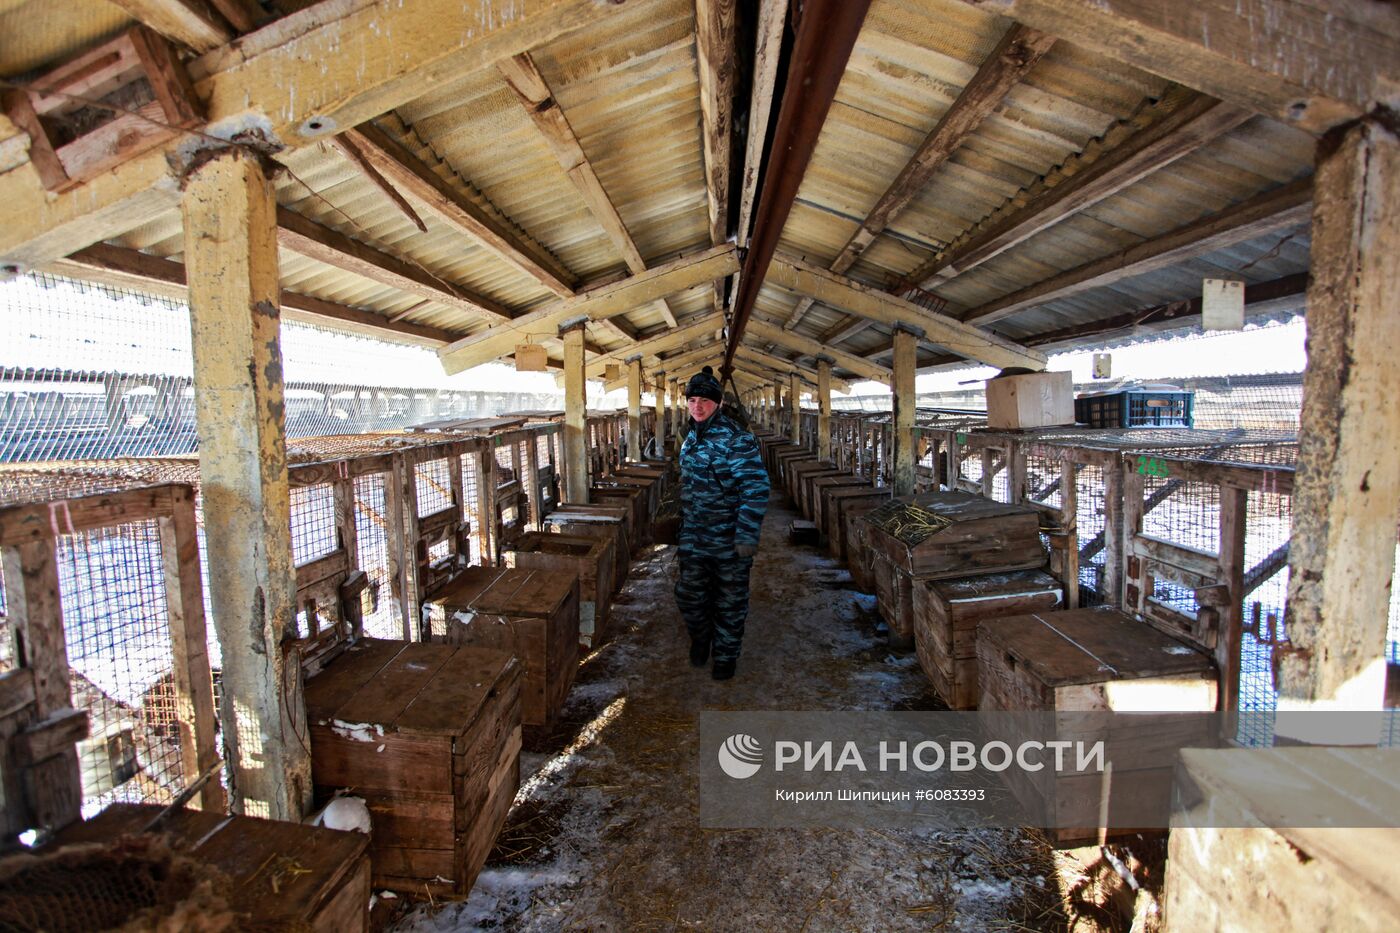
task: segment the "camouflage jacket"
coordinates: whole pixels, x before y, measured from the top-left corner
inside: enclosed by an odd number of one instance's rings
[[[682,526],[679,538],[680,550],[711,557],[733,558],[735,544],[757,544],[769,494],[769,481],[755,437],[721,412],[717,412],[704,425],[692,424],[680,450]]]

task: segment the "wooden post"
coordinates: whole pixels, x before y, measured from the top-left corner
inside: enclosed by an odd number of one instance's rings
[[[296,653],[284,650],[283,642],[294,634],[295,580],[290,532],[290,501],[286,458],[280,326],[276,204],[272,185],[258,157],[237,148],[217,156],[190,172],[182,202],[200,449],[203,502],[214,617],[223,650],[223,741],[231,756],[233,812],[298,821],[311,802],[310,758],[305,743],[305,712]]]
[[[776,382],[769,385],[766,392],[767,396],[767,425],[770,430],[776,431],[778,427],[779,397],[780,389]]]
[[[1395,298],[1400,289],[1400,142],[1392,130],[1369,118],[1322,139],[1314,185],[1307,352],[1289,557],[1290,574],[1284,627],[1290,641],[1276,656],[1280,693],[1278,710],[1323,708],[1379,711],[1384,698],[1386,633],[1395,548],[1396,503],[1400,500],[1400,377],[1400,305]]]
[[[830,460],[832,455],[831,446],[831,373],[832,361],[824,357],[818,357],[818,401],[819,411],[817,423],[817,457],[822,460]]]
[[[655,413],[653,432],[657,442],[657,452],[661,457],[665,458],[667,432],[666,419],[666,384],[664,371],[658,371],[655,375],[653,384]]]
[[[802,443],[801,426],[801,408],[800,403],[801,385],[799,376],[794,372],[789,375],[789,385],[790,437],[794,443]]]
[[[496,544],[499,539],[497,529],[495,499],[496,479],[494,450],[489,439],[482,442],[485,446],[476,452],[478,515],[478,526],[479,557],[483,566],[495,566],[497,562]]]
[[[584,346],[585,333],[582,321],[562,330],[564,346],[565,401],[564,444],[566,495],[570,502],[581,504],[589,502],[589,480],[586,411],[585,355]]]
[[[642,458],[641,434],[642,430],[641,405],[641,356],[635,356],[628,361],[628,421],[627,425],[628,441],[627,459],[639,462]]]
[[[391,467],[383,476],[386,531],[386,555],[391,594],[399,609],[403,640],[412,640],[414,625],[408,595],[412,587],[409,569],[413,562],[413,551],[406,534],[403,488],[404,454],[396,453],[390,457]]]
[[[528,506],[530,513],[530,527],[536,531],[542,529],[544,514],[539,467],[538,436],[531,433],[522,445],[525,459],[522,479],[527,485],[526,493]]]
[[[914,431],[916,405],[915,374],[918,336],[903,326],[897,326],[894,333],[893,378],[894,441],[892,483],[894,496],[910,496],[915,494]]]
[[[995,469],[995,449],[988,447],[983,447],[980,452],[980,459],[982,468],[980,482],[982,496],[989,499],[993,498]]]
[[[1065,535],[1065,545],[1063,567],[1066,609],[1077,609],[1079,605],[1079,551],[1077,517],[1077,464],[1067,458],[1061,465],[1061,522]]]
[[[32,673],[33,719],[36,723],[72,706],[69,671],[60,595],[56,539],[48,537],[0,549],[6,586],[7,614],[21,651],[15,662]],[[79,820],[82,800],[81,781],[76,745],[68,745],[60,753],[23,766],[22,792],[29,811],[24,826],[57,829]],[[13,824],[17,801],[6,798],[6,822]],[[5,774],[5,789],[10,791],[11,779]]]
[[[1122,457],[1114,456],[1103,466],[1104,482],[1104,547],[1103,598],[1107,606],[1119,607],[1123,605],[1125,543],[1124,531],[1125,466]]]
[[[1219,559],[1229,593],[1226,603],[1220,610],[1220,625],[1215,648],[1215,658],[1219,672],[1219,710],[1229,712],[1238,709],[1244,608],[1243,602],[1248,496],[1248,490],[1221,484],[1219,523],[1220,542]]]
[[[173,676],[180,736],[181,765],[185,781],[190,784],[219,759],[215,738],[216,724],[194,506],[193,491],[183,490],[172,497],[172,515],[158,519],[169,626],[172,646]],[[210,779],[203,787],[197,799],[199,808],[211,812],[223,812],[226,804],[224,789],[219,779]],[[352,501],[351,526],[354,519]],[[350,554],[354,554],[352,539]]]

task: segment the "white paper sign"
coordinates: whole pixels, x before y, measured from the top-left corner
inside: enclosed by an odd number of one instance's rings
[[[1202,328],[1207,331],[1218,330],[1242,330],[1244,326],[1244,301],[1245,283],[1241,281],[1214,279],[1204,279],[1202,298]]]

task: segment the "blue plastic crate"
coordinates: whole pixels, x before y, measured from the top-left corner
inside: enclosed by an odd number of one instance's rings
[[[1075,401],[1076,422],[1096,428],[1191,428],[1193,424],[1193,392],[1149,389],[1126,389],[1115,392],[1078,397]]]

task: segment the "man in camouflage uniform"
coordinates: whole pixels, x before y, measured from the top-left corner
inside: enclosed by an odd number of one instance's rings
[[[731,678],[735,671],[748,609],[749,577],[769,494],[769,480],[754,436],[719,409],[724,395],[709,366],[690,380],[685,391],[691,426],[680,452],[682,525],[679,537],[679,577],[673,590],[692,641],[690,659],[693,666],[703,666],[713,654],[712,676],[719,681]]]

